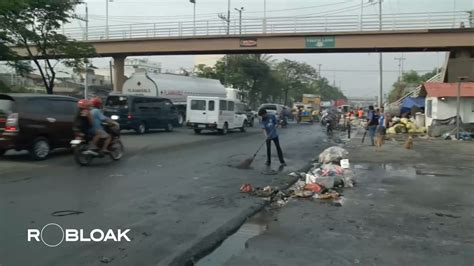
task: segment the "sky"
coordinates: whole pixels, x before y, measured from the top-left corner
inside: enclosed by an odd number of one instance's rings
[[[378,60],[378,54],[358,53],[352,54],[284,54],[272,55],[276,60],[290,59],[305,62],[317,68],[321,63],[322,75],[331,81],[335,80],[336,85],[340,87],[347,96],[373,96],[378,94],[379,87]],[[307,15],[351,15],[358,16],[361,12],[361,2],[364,3],[363,14],[377,14],[379,5],[369,4],[369,0],[231,0],[231,21],[235,21],[238,15],[234,8],[244,7],[243,19],[260,18],[264,17],[264,2],[266,2],[266,14],[268,18],[282,16],[295,17]],[[193,21],[193,5],[187,0],[109,0],[109,26],[145,23],[175,23],[179,21]],[[393,83],[398,78],[399,62],[395,58],[404,56],[404,70],[414,69],[424,73],[444,64],[445,53],[430,52],[427,53],[383,53],[384,69],[383,82],[384,90],[388,91]],[[474,0],[382,0],[382,14],[398,13],[443,12],[465,11],[474,9]],[[196,0],[196,20],[200,21],[209,20],[218,20],[217,14],[227,12],[228,0]],[[193,67],[195,61],[193,56],[152,56],[149,60],[162,63],[163,69],[175,70],[183,67],[188,69]],[[89,16],[89,27],[105,26],[106,0],[84,0],[88,4]],[[110,58],[94,59],[94,65],[101,67],[107,67]],[[75,21],[65,26],[66,30],[70,28],[84,28],[84,22]],[[79,5],[76,11],[79,15],[84,15],[84,5]]]

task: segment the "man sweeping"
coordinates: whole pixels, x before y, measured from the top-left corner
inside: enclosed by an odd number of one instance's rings
[[[274,114],[267,114],[267,111],[264,109],[259,109],[258,115],[262,117],[261,121],[260,126],[263,130],[266,139],[267,155],[267,159],[266,164],[268,167],[271,163],[271,142],[273,141],[276,147],[279,159],[281,165],[285,166],[286,164],[283,157],[283,153],[279,143],[279,139],[276,128],[278,127],[278,121]]]

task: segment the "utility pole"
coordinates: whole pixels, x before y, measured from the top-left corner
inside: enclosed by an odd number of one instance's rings
[[[379,88],[379,108],[382,107],[383,103],[383,55],[381,51],[379,54],[379,83],[380,81]],[[379,31],[382,31],[382,0],[378,0],[379,8]]]
[[[227,17],[222,14],[218,14],[218,17],[227,23],[227,35],[231,34],[230,33],[230,0],[228,0],[228,6]]]
[[[320,81],[321,79],[321,68],[322,64],[317,64],[318,66],[318,77]]]
[[[86,6],[85,9],[85,17],[86,15],[85,22],[86,26],[84,27],[86,28],[85,35],[85,40],[88,40],[88,31],[89,25],[88,10],[88,6],[86,2],[84,2]]]
[[[234,8],[238,13],[239,11],[239,33],[241,36],[242,32],[242,12],[244,11],[244,7],[239,8],[241,9]]]
[[[230,10],[231,0],[228,0],[228,10],[227,14],[228,12],[227,17],[227,35],[231,34],[230,33]]]
[[[113,72],[112,67],[113,69],[112,62],[110,59],[109,64],[110,78],[110,82],[112,89],[113,87]]]
[[[267,12],[266,8],[267,4],[266,6],[266,0],[264,0],[264,11],[263,26],[263,33],[266,33],[267,29],[267,21],[266,10]]]
[[[400,83],[403,79],[404,67],[403,61],[406,60],[406,59],[403,54],[402,52],[401,57],[397,57],[393,59],[398,60],[399,71],[399,75],[398,80]]]
[[[193,5],[193,35],[196,35],[196,0],[189,0]]]
[[[460,127],[460,102],[461,86],[462,82],[468,79],[468,77],[464,76],[460,77],[458,77],[457,97],[457,101],[456,116],[456,139],[460,140],[459,139]]]
[[[88,7],[87,2],[83,1],[84,2],[80,2],[80,4],[84,4],[85,6],[85,17],[78,17],[77,19],[85,22],[85,30],[84,39],[87,40],[88,40],[88,25],[89,21],[88,14]]]
[[[105,38],[108,39],[109,33],[109,13],[108,6],[109,0],[105,0],[106,2],[106,21]]]

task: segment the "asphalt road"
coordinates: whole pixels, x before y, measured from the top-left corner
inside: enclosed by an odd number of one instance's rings
[[[0,265],[101,265],[106,262],[112,265],[157,265],[178,264],[187,256],[193,256],[224,238],[231,228],[262,206],[264,200],[239,193],[241,183],[251,183],[255,186],[276,185],[285,187],[291,180],[287,173],[303,167],[326,146],[321,128],[316,125],[291,125],[286,129],[280,129],[280,138],[288,166],[275,175],[263,175],[265,158],[264,151],[259,154],[253,164],[253,169],[243,170],[232,167],[251,155],[262,140],[261,133],[256,127],[245,133],[236,132],[225,136],[214,134],[195,135],[188,129],[179,129],[172,133],[156,132],[141,136],[131,133],[122,135],[127,154],[120,162],[112,162],[107,159],[98,159],[89,167],[81,167],[75,164],[70,152],[62,152],[43,162],[32,162],[24,155],[10,155],[0,159]],[[129,229],[130,242],[64,242],[53,248],[36,241],[27,242],[27,229],[40,229],[48,223],[56,223],[65,229],[82,229],[87,237],[92,229],[101,229],[105,232],[109,229]],[[58,227],[50,226],[44,230],[43,237],[46,242],[52,244],[60,242],[62,234]],[[73,210],[81,213],[56,217],[55,211]],[[278,167],[278,159],[273,157],[274,169]]]
[[[349,158],[356,175],[356,187],[344,189],[344,202],[341,208],[323,200],[293,199],[286,206],[264,218],[264,232],[248,240],[240,253],[235,253],[221,265],[231,266],[250,265],[384,265],[429,265],[433,266],[458,265],[472,266],[474,261],[474,203],[474,179],[472,159],[474,155],[474,143],[467,141],[448,141],[437,139],[424,139],[415,137],[413,150],[404,149],[405,136],[399,136],[398,141],[391,139],[377,152],[367,144],[361,144],[361,139],[357,137],[345,146],[349,153]]]

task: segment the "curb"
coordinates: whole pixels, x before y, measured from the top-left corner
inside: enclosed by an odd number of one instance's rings
[[[176,256],[165,260],[157,264],[158,266],[163,265],[179,266],[184,265],[193,265],[200,259],[208,255],[218,247],[230,236],[239,230],[242,225],[246,222],[248,218],[254,215],[270,204],[270,201],[262,201],[262,202],[245,210],[238,215],[222,225],[213,232],[197,241],[183,252]],[[287,189],[300,179],[298,177],[293,177],[284,187],[280,188],[282,190]],[[311,161],[297,172],[308,172],[312,166]]]

